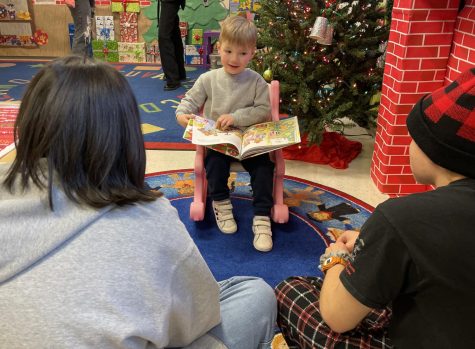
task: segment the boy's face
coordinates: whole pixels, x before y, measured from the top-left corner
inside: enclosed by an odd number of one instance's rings
[[[247,66],[250,61],[254,56],[255,50],[253,47],[247,47],[229,43],[225,41],[221,43],[218,43],[218,51],[221,58],[221,62],[225,71],[230,74],[235,75],[241,73]]]
[[[434,180],[433,176],[436,166],[419,147],[413,139],[409,147],[410,164],[413,175],[417,183],[424,184],[433,184]]]

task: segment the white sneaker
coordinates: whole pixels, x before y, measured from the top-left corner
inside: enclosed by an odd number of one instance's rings
[[[215,217],[217,225],[220,231],[226,234],[231,234],[237,232],[237,225],[234,219],[232,211],[233,207],[230,200],[226,199],[221,201],[213,201],[212,204]]]
[[[258,250],[262,252],[266,252],[270,251],[273,247],[272,235],[270,218],[266,216],[255,216],[253,219],[252,231],[253,229],[254,237],[253,244],[256,250]]]

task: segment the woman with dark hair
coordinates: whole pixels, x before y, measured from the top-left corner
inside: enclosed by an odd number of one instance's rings
[[[133,92],[123,76],[111,66],[72,56],[54,61],[42,69],[31,82],[23,99],[15,126],[16,158],[11,166],[0,165],[0,246],[0,344],[6,348],[159,348],[170,347],[209,348],[267,348],[272,338],[276,313],[276,304],[272,289],[260,278],[236,277],[217,283],[173,207],[159,192],[149,190],[144,187],[145,156],[138,109]]]

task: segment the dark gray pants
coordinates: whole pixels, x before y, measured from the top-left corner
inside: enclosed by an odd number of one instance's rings
[[[92,23],[92,8],[89,0],[75,0],[75,8],[68,7],[71,13],[73,20],[75,28],[74,36],[72,46],[72,53],[80,55],[85,55],[91,56],[92,52],[90,48],[90,43],[92,39],[91,35]]]

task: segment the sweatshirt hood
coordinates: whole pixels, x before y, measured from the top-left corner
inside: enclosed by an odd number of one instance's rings
[[[60,248],[114,207],[112,205],[102,209],[95,209],[83,206],[78,211],[78,205],[69,200],[63,192],[56,187],[53,188],[52,196],[54,212],[49,208],[48,191],[37,188],[34,184],[30,184],[29,188],[23,192],[17,187],[12,195],[2,184],[8,166],[0,165],[0,267],[0,285],[35,266],[38,263],[52,255]]]

